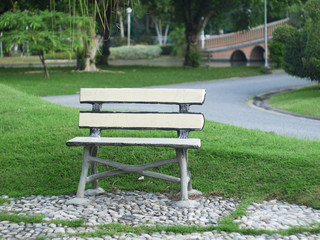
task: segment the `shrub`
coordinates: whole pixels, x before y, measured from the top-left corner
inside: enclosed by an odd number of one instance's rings
[[[306,77],[313,81],[314,80],[320,82],[320,45],[319,41],[320,35],[320,0],[310,0],[304,5],[304,9],[306,14],[303,28],[299,30],[291,26],[281,27],[274,37],[276,41],[282,42],[284,43],[283,54],[284,66],[284,70],[288,73],[300,77]]]
[[[190,50],[189,54],[186,54],[184,62],[184,66],[191,66],[195,68],[199,67],[200,65],[201,56],[201,52],[199,50],[196,46],[192,46]]]
[[[45,58],[48,59],[76,59],[76,52],[69,53],[64,51],[60,52],[52,52],[45,55]]]
[[[302,59],[304,56],[304,48],[305,50],[303,36],[301,32],[300,32],[296,29],[292,27],[289,38],[287,38],[284,47],[284,70],[291,75],[294,75],[303,78],[307,76],[307,73],[302,61]]]
[[[296,29],[292,26],[288,25],[283,26],[279,27],[274,31],[273,36],[273,40],[270,46],[270,57],[272,61],[276,62],[278,66],[282,66],[287,73],[297,76],[302,77],[306,77],[306,69],[303,64],[302,60],[304,56],[304,47],[305,49],[303,38],[303,34]]]
[[[111,46],[114,47],[126,46],[127,44],[127,39],[126,37],[122,38],[118,36],[114,37],[111,37],[110,42],[111,42]]]
[[[175,29],[171,31],[168,37],[168,38],[172,44],[172,55],[177,56],[184,56],[185,54],[186,46],[185,31],[185,27],[176,27]]]
[[[277,41],[273,40],[275,41],[272,41],[269,47],[270,53],[270,60],[275,63],[276,63],[276,67],[280,67],[284,66],[284,62],[283,58],[284,52],[284,43]]]
[[[308,76],[311,80],[315,80],[320,82],[320,41],[319,43],[320,35],[320,23],[319,25],[320,17],[320,0],[310,0],[305,4],[305,9],[309,18],[305,25],[303,33],[305,46],[305,52],[304,56],[302,60],[303,64],[307,71]]]
[[[284,58],[285,52],[284,47],[285,49],[285,43],[292,41],[296,34],[297,29],[289,25],[285,25],[278,27],[273,33],[273,39],[270,45],[270,59],[277,64],[277,67],[284,67],[285,65]]]
[[[159,57],[161,53],[161,48],[158,46],[151,46],[138,45],[134,46],[126,46],[120,47],[110,48],[111,53],[109,59],[128,59],[132,60],[139,59],[151,59],[157,57]]]
[[[170,45],[165,45],[161,46],[162,53],[160,54],[162,55],[171,55],[172,50],[172,46]]]
[[[273,39],[274,41],[278,41],[284,43],[291,39],[295,34],[296,28],[290,25],[285,25],[278,27],[273,33]]]

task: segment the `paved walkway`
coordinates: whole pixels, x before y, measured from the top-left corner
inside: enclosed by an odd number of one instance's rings
[[[320,121],[313,120],[294,117],[260,109],[256,107],[250,106],[247,103],[248,98],[261,93],[278,89],[311,84],[311,82],[298,78],[292,77],[283,72],[280,72],[269,75],[257,76],[214,81],[210,81],[164,86],[159,86],[162,88],[193,88],[197,89],[202,88],[206,89],[207,94],[205,104],[200,107],[193,106],[191,110],[204,112],[206,119],[251,129],[256,129],[268,132],[274,132],[281,135],[305,139],[320,140]],[[71,107],[84,108],[90,108],[90,105],[79,105],[79,95],[68,95],[64,96],[57,96],[43,97],[48,101]],[[147,106],[139,105],[140,106],[133,109],[154,110]],[[120,109],[118,105],[109,105],[104,108],[113,109]],[[157,106],[156,110],[165,111],[168,106]],[[131,109],[132,105],[122,105],[120,108]]]

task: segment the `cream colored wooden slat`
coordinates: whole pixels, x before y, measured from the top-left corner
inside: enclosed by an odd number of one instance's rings
[[[113,103],[120,102],[149,103],[162,103],[185,104],[203,104],[205,97],[205,90],[201,89],[200,90],[192,89],[142,89],[110,88],[82,88],[80,92],[80,103],[97,102],[108,102]]]
[[[201,147],[201,139],[195,139],[191,138],[187,139],[173,138],[119,138],[97,137],[76,137],[66,142],[66,146],[102,146],[106,145],[113,146],[147,146],[162,147],[185,148],[190,148],[197,149]]]
[[[204,123],[204,116],[201,114],[190,114],[168,113],[95,113],[81,112],[79,118],[79,127],[86,127],[109,128],[114,128],[137,129],[179,129],[202,130]]]

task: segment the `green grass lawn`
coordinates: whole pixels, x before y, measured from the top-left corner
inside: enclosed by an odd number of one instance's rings
[[[38,56],[31,56],[25,57],[18,56],[14,57],[0,57],[0,64],[9,64],[26,63],[41,63],[41,62]]]
[[[247,67],[207,68],[205,67],[196,69],[176,67],[155,67],[133,66],[124,66],[118,67],[114,66],[103,69],[110,72],[98,72],[94,73],[82,72],[72,72],[70,68],[51,68],[50,79],[44,80],[43,77],[42,69],[0,69],[0,82],[21,91],[38,96],[44,96],[70,94],[74,94],[79,92],[80,88],[89,87],[115,87],[119,88],[124,87],[140,87],[200,81],[221,79],[239,76],[237,77],[246,76],[257,75],[261,74],[260,67]],[[39,71],[39,73],[31,73],[29,72]]]
[[[276,198],[320,208],[320,172],[320,143],[316,141],[301,140],[279,136],[272,133],[250,130],[218,123],[207,121],[203,131],[191,133],[191,137],[198,137],[202,139],[202,148],[198,150],[190,150],[189,158],[193,182],[193,186],[206,194],[217,194],[222,196],[239,198],[258,197],[265,199],[271,199]],[[0,194],[7,194],[11,196],[24,196],[34,194],[67,194],[76,192],[81,169],[82,147],[67,147],[64,143],[69,139],[80,135],[87,136],[89,130],[78,130],[78,109],[68,108],[47,102],[32,94],[42,95],[46,89],[41,90],[39,86],[33,87],[27,81],[40,84],[46,80],[37,79],[37,75],[22,75],[30,77],[16,78],[10,77],[11,81],[1,79],[0,90]],[[135,147],[106,147],[101,149],[100,156],[126,163],[142,164],[152,159],[162,159],[174,156],[174,150],[165,148]],[[111,190],[117,188],[129,190],[133,189],[156,192],[170,192],[175,193],[179,191],[179,185],[164,181],[146,177],[144,181],[137,181],[138,175],[130,174],[105,179],[100,181],[101,186],[107,190]],[[175,136],[175,132],[141,131],[111,131],[103,131],[107,136],[139,136],[143,137],[158,136]],[[160,172],[174,175],[178,175],[178,167],[165,166],[158,169]],[[69,81],[65,77],[63,85],[61,79],[56,79],[58,85],[67,86]],[[74,89],[81,81],[73,76],[70,81],[78,81],[77,85],[70,82]],[[99,72],[92,75],[84,73],[83,78],[90,76],[99,76]],[[132,68],[123,68],[128,71],[135,73]],[[77,74],[78,78],[82,78],[82,74]],[[23,91],[26,85],[31,87]],[[19,74],[10,73],[11,75],[20,76]],[[57,90],[53,91],[49,92],[61,93]],[[53,77],[50,84],[54,85]],[[152,76],[151,72],[146,75]]]
[[[313,86],[293,91],[273,96],[273,97],[269,99],[269,104],[277,108],[282,109],[289,111],[306,115],[315,116],[320,116],[320,85],[315,85],[317,86]]]

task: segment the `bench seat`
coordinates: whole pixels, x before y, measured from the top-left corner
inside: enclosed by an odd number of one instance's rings
[[[105,137],[76,137],[66,142],[67,147],[68,146],[125,146],[144,146],[163,147],[182,148],[199,149],[201,146],[201,139],[194,139],[190,138],[186,139],[176,138],[119,138],[111,137],[113,138]]]

